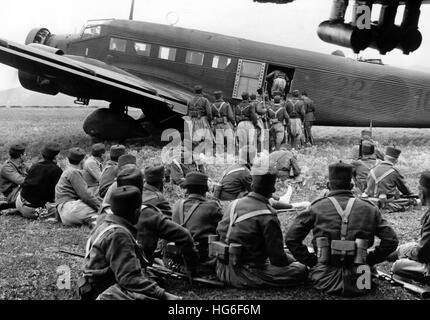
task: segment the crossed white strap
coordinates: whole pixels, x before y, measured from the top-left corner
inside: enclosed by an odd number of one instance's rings
[[[260,215],[265,215],[274,214],[268,209],[257,210],[255,211],[249,212],[239,217],[235,211],[239,199],[237,199],[232,203],[230,211],[230,221],[226,237],[226,243],[229,243],[230,234],[231,234],[233,226],[238,223]]]
[[[215,104],[211,105],[217,110],[218,116],[219,117],[221,117],[221,113],[220,115],[221,110],[225,103],[226,102],[223,102],[221,103],[219,109]]]
[[[349,199],[347,204],[345,210],[342,209],[338,201],[333,197],[329,197],[327,198],[331,201],[342,220],[341,231],[341,240],[345,240],[346,239],[348,223],[352,208],[356,199],[357,198],[351,198]]]
[[[374,186],[374,195],[376,196],[378,189],[379,182],[380,182],[389,175],[396,171],[392,168],[388,170],[385,173],[378,177],[376,177],[374,170],[373,168],[370,172],[370,175],[374,181],[375,185]]]

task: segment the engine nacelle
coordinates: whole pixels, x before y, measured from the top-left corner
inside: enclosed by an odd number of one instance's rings
[[[36,43],[44,45],[48,45],[49,44],[49,40],[52,36],[50,32],[47,28],[35,28],[30,31],[27,36],[25,42],[25,44]]]
[[[362,50],[366,49],[370,44],[372,39],[372,35],[370,30],[366,29],[360,29],[352,25],[341,22],[324,21],[319,25],[318,30],[318,35],[320,39],[326,42],[337,45],[353,49],[354,52],[357,53]]]
[[[64,55],[64,51],[60,49],[45,45],[37,43],[29,43],[31,44],[27,44],[32,47],[40,50],[43,51],[58,55]]]
[[[18,75],[19,80],[22,86],[23,87],[29,90],[37,92],[51,95],[55,95],[59,93],[58,88],[53,84],[51,80],[35,75],[19,70]]]

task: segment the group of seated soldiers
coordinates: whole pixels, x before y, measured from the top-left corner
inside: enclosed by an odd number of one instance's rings
[[[43,160],[26,170],[23,159],[25,147],[19,143],[10,147],[10,159],[3,165],[0,175],[0,190],[7,199],[2,208],[14,207],[25,217],[37,217],[38,209],[52,202],[58,213],[58,220],[65,225],[88,224],[93,227],[86,248],[83,277],[79,283],[79,291],[82,299],[180,299],[175,295],[167,292],[158,285],[153,274],[144,268],[156,263],[178,268],[194,276],[211,274],[228,285],[239,288],[280,287],[298,286],[310,278],[315,288],[329,293],[350,296],[365,294],[371,289],[357,285],[361,265],[373,266],[386,260],[395,261],[392,272],[428,282],[428,267],[430,260],[430,210],[424,215],[420,242],[400,246],[395,232],[374,203],[353,193],[353,178],[357,179],[357,166],[342,162],[331,164],[328,168],[329,175],[328,194],[314,201],[296,217],[283,236],[277,210],[292,206],[273,196],[277,179],[297,177],[300,173],[296,158],[287,145],[281,145],[278,151],[252,159],[246,149],[239,149],[239,161],[224,172],[214,191],[215,201],[206,197],[209,190],[208,177],[196,163],[185,166],[180,158],[170,165],[171,181],[186,189],[186,197],[177,201],[172,208],[162,194],[167,172],[163,165],[139,169],[134,156],[126,153],[126,148],[120,144],[110,147],[110,159],[104,164],[105,146],[101,143],[93,145],[89,158],[81,148],[72,148],[67,152],[68,166],[64,172],[58,167],[55,160],[60,150],[59,145],[50,143],[41,150]],[[385,192],[388,199],[392,197],[391,188],[395,188],[403,178],[393,167],[400,153],[399,149],[388,147],[385,160],[370,170],[365,191],[371,197]],[[430,171],[421,174],[419,183],[423,202],[430,201]],[[362,157],[355,162],[365,161],[368,154],[365,143],[361,143]],[[312,230],[312,240],[309,246],[302,242]],[[176,254],[171,256],[168,249],[173,244]],[[375,243],[375,235],[381,242]]]
[[[304,90],[301,94],[298,90],[294,90],[291,95],[286,96],[277,91],[273,92],[273,100],[261,88],[251,95],[247,92],[242,92],[242,99],[237,105],[232,106],[224,100],[221,91],[214,91],[215,102],[211,103],[203,94],[202,87],[198,85],[194,89],[196,96],[188,102],[188,115],[190,122],[193,141],[199,141],[203,136],[207,140],[213,141],[216,137],[217,131],[224,134],[235,134],[239,144],[262,145],[268,139],[271,150],[278,150],[283,142],[289,143],[293,148],[298,149],[305,144],[313,145],[313,139],[311,130],[315,117],[315,108],[314,103]],[[256,137],[250,137],[250,132],[256,132]]]

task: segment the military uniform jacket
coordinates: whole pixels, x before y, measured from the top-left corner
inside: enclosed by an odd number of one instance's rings
[[[368,175],[371,169],[375,167],[379,162],[374,154],[369,156],[365,156],[364,155],[362,159],[355,160],[350,163],[353,167],[353,176],[357,186],[361,191],[365,191],[365,190],[367,186],[367,181]]]
[[[203,96],[202,94],[197,94],[192,100],[188,102],[188,116],[195,117],[199,117],[206,116],[210,121],[212,118],[211,105],[208,99]]]
[[[331,201],[326,197],[317,200],[312,203],[309,208],[298,215],[290,227],[286,235],[286,244],[291,252],[298,261],[310,267],[314,266],[317,262],[317,258],[315,254],[309,252],[307,246],[302,243],[311,230],[313,235],[312,245],[317,253],[316,238],[321,237],[328,237],[329,241],[341,239],[341,228],[342,220]],[[356,198],[352,208],[347,227],[347,235],[345,240],[367,239],[369,248],[373,246],[375,236],[381,239],[380,244],[375,247],[374,251],[369,253],[367,259],[367,264],[372,265],[384,261],[387,256],[397,248],[398,242],[396,234],[390,225],[382,216],[378,208],[369,201]],[[328,193],[328,197],[334,197],[339,203],[341,208],[345,210],[348,200],[354,197],[352,192],[348,190],[336,190]]]
[[[173,207],[173,211],[172,220],[176,223],[184,227],[189,230],[195,242],[197,241],[201,259],[207,258],[208,239],[209,235],[213,235],[216,234],[216,228],[223,215],[221,207],[218,202],[212,200],[208,200],[203,196],[196,194],[190,194],[187,199],[177,201]]]
[[[222,99],[218,99],[211,105],[212,119],[215,120],[221,118],[225,118],[229,121],[227,122],[235,123],[235,120],[230,104]]]
[[[143,271],[141,255],[133,237],[136,233],[135,228],[126,220],[118,216],[110,214],[103,219],[91,233],[91,242],[94,242],[103,229],[114,224],[126,228],[129,232],[120,228],[109,229],[91,248],[89,256],[85,258],[84,265],[84,274],[89,277],[95,288],[93,295],[95,297],[112,285],[116,283],[123,289],[142,294],[158,299],[162,299],[164,295],[164,289],[160,288],[155,282],[147,278]]]
[[[142,203],[145,204],[149,204],[154,206],[161,210],[164,215],[170,218],[171,218],[172,214],[172,210],[170,205],[168,201],[165,199],[163,194],[160,190],[153,186],[147,183],[145,183],[143,187],[142,194]]]
[[[273,119],[276,120],[281,123],[285,120],[286,124],[287,123],[289,122],[289,116],[286,109],[285,108],[285,104],[283,103],[277,103],[279,104],[274,103],[268,110],[268,116],[272,123],[273,123]]]
[[[299,118],[303,120],[304,120],[305,114],[305,107],[304,102],[302,99],[296,98],[292,98],[287,100],[286,107],[288,114],[291,119],[295,118]]]
[[[241,258],[243,263],[255,267],[264,267],[268,258],[272,265],[281,267],[288,266],[289,262],[283,248],[283,237],[279,220],[276,213],[276,210],[271,207],[267,198],[254,192],[250,192],[246,197],[237,200],[236,212],[239,217],[247,213],[257,210],[271,210],[273,214],[262,215],[250,218],[234,225],[229,238],[229,243],[235,243],[243,245]],[[218,225],[217,231],[221,241],[225,242],[230,221],[230,210],[232,203],[224,212],[223,218]]]
[[[44,161],[34,164],[30,169],[22,185],[21,196],[35,208],[44,206],[48,202],[55,202],[55,187],[62,174],[62,170],[57,165],[57,164],[50,160],[44,160]]]
[[[407,195],[411,194],[411,190],[407,187],[405,179],[396,168],[393,167],[393,164],[387,161],[383,161],[378,165],[372,169],[368,176],[367,181],[367,185],[366,194],[372,197],[379,197],[379,195],[383,194],[387,195],[387,198],[394,197],[398,194],[398,190],[403,194]],[[381,177],[385,174],[393,168],[393,172],[389,174],[384,178],[376,185],[375,180],[372,176],[372,171],[377,179]]]
[[[60,204],[70,201],[81,200],[85,203],[90,207],[97,211],[100,205],[100,201],[91,194],[88,190],[88,188],[80,170],[74,167],[68,167],[62,174],[55,188],[55,203]]]
[[[25,165],[17,163],[16,160],[10,159],[5,162],[5,163],[2,167],[0,173],[0,192],[7,196],[18,186],[22,185],[25,179],[26,174],[27,174]]]
[[[110,186],[115,180],[117,176],[119,170],[117,162],[110,160],[109,159],[106,163],[101,175],[100,179],[99,188],[99,193],[100,197],[104,197],[107,191]]]
[[[238,123],[242,121],[251,121],[256,127],[258,118],[256,112],[255,105],[248,101],[242,101],[236,106],[235,113],[236,119],[236,123]]]
[[[288,178],[291,177],[295,177],[300,176],[301,170],[298,164],[297,159],[294,154],[290,151],[286,150],[273,151],[269,156],[269,161],[270,167],[274,166],[277,170],[277,176],[281,178],[284,177]],[[290,174],[292,169],[292,175]]]
[[[309,98],[310,97],[303,96],[302,98],[304,102],[305,106],[305,116],[304,120],[307,121],[316,121],[314,113],[315,111],[314,101]]]
[[[219,198],[225,201],[234,200],[241,196],[239,194],[244,194],[252,190],[251,189],[252,177],[250,173],[250,169],[247,165],[243,164],[234,164],[227,169],[224,173],[224,175],[221,181],[221,192]]]
[[[204,173],[205,172],[204,167],[203,165],[197,165],[193,160],[193,163],[189,164],[185,164],[175,159],[174,159],[171,165],[170,164],[169,172],[170,178],[173,184],[180,185],[185,181],[185,177],[187,173],[191,172],[196,171]]]
[[[417,250],[416,256],[418,261],[422,263],[430,263],[430,209],[428,209],[421,220],[422,227],[421,228],[421,238],[418,245]]]
[[[183,253],[196,263],[197,259],[197,254],[192,237],[189,231],[181,226],[173,222],[154,206],[150,205],[144,205],[139,217],[139,219],[136,225],[137,233],[137,240],[141,245],[147,259],[152,262],[154,257],[154,253],[157,247],[157,243],[160,238],[169,242],[174,242],[177,246],[181,247]]]

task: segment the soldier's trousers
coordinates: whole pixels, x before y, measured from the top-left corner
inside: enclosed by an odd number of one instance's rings
[[[277,123],[272,125],[271,130],[270,130],[273,136],[272,139],[274,142],[276,151],[277,150],[279,150],[281,145],[284,140],[285,136],[285,128],[282,123]]]
[[[396,253],[399,260],[395,261],[392,267],[392,272],[397,275],[405,277],[421,282],[430,282],[430,264],[427,264],[416,261],[417,259],[416,255],[417,243],[411,242],[399,246],[395,253]]]
[[[305,119],[304,124],[304,129],[306,142],[312,144],[313,146],[314,142],[312,134],[312,129],[313,121],[306,121]]]
[[[97,211],[93,209],[86,204],[81,200],[77,200],[73,201],[69,201],[58,205],[58,212],[62,223],[66,226],[72,226],[86,224],[95,224],[97,217]]]
[[[312,281],[315,288],[326,293],[330,294],[346,296],[357,296],[364,295],[370,291],[366,289],[360,289],[358,283],[358,279],[361,273],[358,273],[356,267],[347,267],[335,266],[319,263],[310,270],[310,278]]]
[[[216,271],[217,277],[225,283],[234,287],[242,289],[268,287],[290,287],[302,284],[307,278],[307,274],[308,274],[306,266],[296,261],[284,267],[278,267],[267,262],[264,268],[256,268],[246,265],[234,266],[226,265],[218,261],[217,260]]]
[[[145,295],[126,290],[122,288],[117,284],[111,286],[104,291],[98,296],[96,300],[158,300]]]
[[[37,218],[36,213],[35,215],[36,210],[37,209],[26,205],[25,204],[25,199],[24,201],[20,194],[21,193],[19,193],[16,200],[16,206],[17,210],[23,215],[21,216],[31,219]]]

